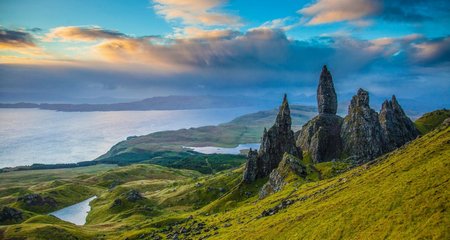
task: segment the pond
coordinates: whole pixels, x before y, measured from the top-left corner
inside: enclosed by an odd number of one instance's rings
[[[259,149],[260,144],[258,143],[251,143],[247,144],[240,144],[236,147],[232,148],[226,148],[209,146],[205,147],[183,147],[200,153],[209,154],[216,154],[214,153],[221,154],[240,154],[242,150],[255,149]]]
[[[50,214],[62,220],[73,223],[77,225],[83,225],[86,223],[86,219],[88,214],[91,209],[90,205],[89,205],[91,201],[97,198],[97,196],[94,196],[90,198],[78,203],[59,210],[51,213]]]

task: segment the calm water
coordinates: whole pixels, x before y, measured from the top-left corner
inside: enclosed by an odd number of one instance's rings
[[[233,148],[225,148],[209,146],[207,147],[184,147],[194,151],[206,154],[211,154],[215,153],[224,154],[240,154],[241,150],[254,149],[259,149],[260,144],[258,143],[253,143],[251,144],[239,144],[237,147]]]
[[[107,151],[113,145],[129,136],[146,134],[158,131],[213,125],[229,121],[238,116],[255,111],[257,109],[243,108],[228,109],[187,110],[165,111],[131,111],[109,112],[61,112],[33,109],[0,109],[0,167],[12,167],[22,165],[30,165],[34,163],[72,163],[94,159]]]
[[[96,196],[90,198],[78,203],[51,213],[50,214],[62,220],[73,223],[77,225],[84,225],[86,222],[86,218],[88,214],[91,209],[90,205],[89,205],[91,201],[97,198]]]

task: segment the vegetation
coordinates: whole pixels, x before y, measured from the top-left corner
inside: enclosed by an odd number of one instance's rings
[[[450,110],[445,109],[439,110],[438,110],[428,113],[425,114],[414,122],[419,131],[423,134],[425,134],[433,130],[441,124],[445,119],[450,118]]]
[[[180,239],[186,237],[197,239],[205,236],[211,239],[449,239],[450,209],[450,126],[440,127],[394,151],[366,164],[356,167],[340,162],[319,163],[312,166],[307,154],[302,162],[311,168],[311,175],[306,179],[289,178],[288,184],[281,190],[260,200],[258,194],[267,179],[261,179],[251,184],[241,184],[243,167],[221,170],[219,166],[234,156],[212,155],[207,157],[212,167],[206,174],[193,170],[172,168],[181,162],[169,160],[166,167],[152,164],[137,164],[125,166],[101,165],[78,168],[9,172],[0,174],[0,204],[15,207],[24,212],[26,218],[20,223],[0,226],[0,239],[151,239],[158,237],[173,239],[175,232]],[[55,198],[64,205],[76,203],[82,194],[99,196],[91,203],[92,209],[84,226],[77,226],[43,214],[48,209],[27,209],[16,202],[17,197],[26,193],[38,193]],[[201,169],[206,165],[205,156],[193,155],[188,157],[186,166]],[[130,198],[129,193],[138,192],[141,197]],[[240,160],[235,158],[233,166],[238,165]],[[197,165],[197,161],[203,161],[203,165]]]

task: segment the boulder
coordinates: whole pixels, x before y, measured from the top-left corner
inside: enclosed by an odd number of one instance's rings
[[[297,158],[291,155],[286,153],[283,158],[278,167],[270,173],[268,182],[264,185],[260,191],[259,196],[260,199],[264,198],[269,195],[276,192],[280,191],[284,185],[286,185],[290,180],[294,180],[299,177],[304,178],[308,175],[307,167]]]
[[[11,207],[5,206],[4,206],[0,212],[0,223],[3,224],[8,224],[21,222],[23,219],[23,215],[22,211],[19,210]]]
[[[29,207],[38,206],[43,206],[47,205],[51,207],[55,207],[58,205],[57,204],[56,200],[50,197],[44,197],[39,194],[28,194],[18,198],[17,202],[21,202],[26,205],[25,206]]]

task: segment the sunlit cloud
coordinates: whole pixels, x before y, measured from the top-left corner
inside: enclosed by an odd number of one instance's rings
[[[168,21],[180,21],[185,25],[219,26],[237,26],[241,25],[241,19],[237,16],[226,12],[221,8],[226,4],[227,0],[153,0],[154,4],[153,6],[157,14],[161,15]]]
[[[309,25],[313,25],[337,22],[359,20],[363,18],[374,14],[379,11],[381,7],[379,2],[375,0],[319,0],[311,5],[305,7],[299,10],[298,12],[303,15],[310,18],[307,23]]]
[[[82,41],[87,42],[100,40],[105,39],[119,39],[128,37],[127,35],[113,30],[108,30],[95,26],[86,27],[74,26],[64,26],[62,27],[58,27],[53,29],[48,33],[44,39],[46,41],[55,41],[53,40],[62,41]]]

